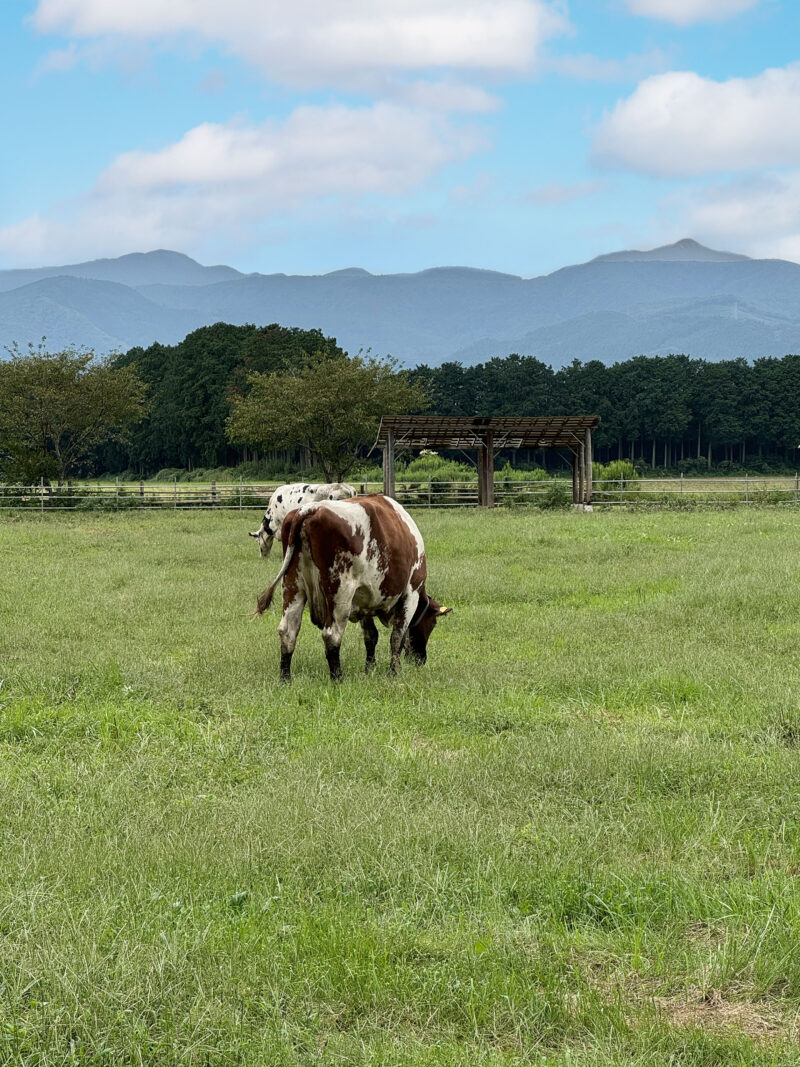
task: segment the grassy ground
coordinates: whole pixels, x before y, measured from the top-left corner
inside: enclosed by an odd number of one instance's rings
[[[433,633],[427,666],[387,678],[388,642],[382,634],[378,674],[366,680],[358,628],[345,636],[343,685],[329,685],[319,633],[305,620],[289,689],[278,687],[277,614],[259,621],[245,615],[279,564],[277,554],[265,565],[246,534],[249,517],[231,513],[5,516],[0,532],[0,1064],[185,1064],[662,1065],[797,1064],[800,1059],[800,657],[800,520],[793,510],[700,513],[421,512],[434,596],[455,609]]]

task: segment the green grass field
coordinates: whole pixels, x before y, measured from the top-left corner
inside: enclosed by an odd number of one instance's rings
[[[277,611],[260,620],[247,616],[280,560],[260,561],[244,513],[133,513],[2,517],[0,532],[0,1064],[487,1065],[797,1065],[800,1057],[800,514],[790,509],[679,513],[420,512],[434,597],[455,608],[431,637],[428,666],[387,677],[388,637],[382,630],[377,675],[364,678],[360,628],[349,627],[343,648],[344,684],[330,685],[319,633],[305,619],[288,688],[278,685]]]

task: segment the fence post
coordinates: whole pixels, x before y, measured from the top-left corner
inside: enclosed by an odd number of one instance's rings
[[[140,479],[139,488],[139,494],[142,499],[144,498],[144,483],[143,479]]]
[[[177,480],[175,476],[173,479],[173,490],[174,504],[174,508],[177,509]]]
[[[216,482],[214,479],[211,484],[211,492],[212,506],[215,507],[217,502],[217,493]]]
[[[749,477],[746,472],[745,479],[745,502],[749,504]]]
[[[115,509],[118,509],[119,503],[119,479],[115,475]]]
[[[683,495],[684,477],[684,473],[680,471],[680,493],[681,497]]]
[[[619,499],[621,503],[623,500],[624,478],[623,476],[620,476],[620,494]]]
[[[428,482],[428,507],[431,508],[432,498],[432,484],[430,480]]]
[[[239,492],[239,509],[241,510],[243,505],[242,504],[243,496],[242,481],[240,477]]]
[[[40,510],[43,518],[44,512],[44,496],[43,475],[40,479]]]

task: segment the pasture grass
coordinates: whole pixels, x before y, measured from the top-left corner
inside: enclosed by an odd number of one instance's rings
[[[794,1065],[800,1061],[800,657],[800,518],[793,510],[566,514],[519,510],[418,513],[429,556],[429,591],[456,610],[436,626],[426,667],[387,677],[388,640],[382,631],[377,674],[364,678],[360,629],[349,626],[343,649],[344,683],[329,684],[319,633],[305,619],[289,688],[278,685],[277,613],[258,621],[247,614],[279,565],[277,551],[265,565],[246,534],[249,516],[216,512],[5,516],[0,535],[0,1063],[26,1065],[211,1064],[500,1065]]]

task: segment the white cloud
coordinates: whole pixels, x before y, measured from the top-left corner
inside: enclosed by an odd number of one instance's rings
[[[690,72],[672,72],[647,78],[602,121],[594,139],[593,154],[596,162],[658,176],[689,176],[718,171],[800,164],[800,65],[794,64],[786,68],[767,70],[752,79],[738,78],[719,83]]]
[[[443,80],[435,82],[417,81],[387,89],[387,95],[406,104],[436,112],[488,113],[497,110],[501,104],[500,100],[480,87],[449,80]]]
[[[567,24],[557,4],[536,0],[383,0],[379,5],[372,0],[297,0],[288,5],[282,0],[227,0],[222,4],[217,0],[136,0],[39,0],[32,22],[43,33],[58,33],[81,39],[121,38],[157,41],[186,38],[217,45],[259,67],[269,79],[293,86],[368,84],[387,75],[439,70],[519,73],[530,69],[541,42],[565,29]]]
[[[665,206],[676,220],[677,232],[690,232],[705,244],[746,253],[757,258],[784,258],[800,262],[800,171],[794,170],[780,174],[772,173],[724,184],[717,184],[671,198]]]
[[[762,0],[627,0],[628,9],[635,14],[669,21],[678,25],[687,25],[701,21],[721,20],[739,14],[756,6]]]
[[[121,254],[134,248],[173,247],[196,251],[216,233],[224,231],[229,241],[260,241],[265,224],[301,210],[304,217],[334,202],[340,210],[372,196],[398,196],[412,191],[453,162],[484,148],[483,135],[472,127],[429,112],[418,113],[397,104],[378,103],[370,107],[298,107],[283,124],[271,121],[260,125],[205,123],[188,131],[178,142],[155,152],[131,151],[116,158],[85,197],[56,206],[44,217],[37,215],[0,230],[0,254],[34,263],[69,257]]]
[[[270,121],[258,126],[204,123],[192,129],[177,143],[156,152],[127,152],[116,159],[97,183],[101,192],[132,190],[153,193],[195,188],[215,188],[224,196],[226,190],[248,188],[268,200],[294,201],[310,196],[355,196],[373,193],[396,194],[407,192],[447,163],[465,157],[482,146],[481,137],[473,130],[428,113],[418,113],[398,105],[380,102],[365,108],[300,106],[282,124]]]

